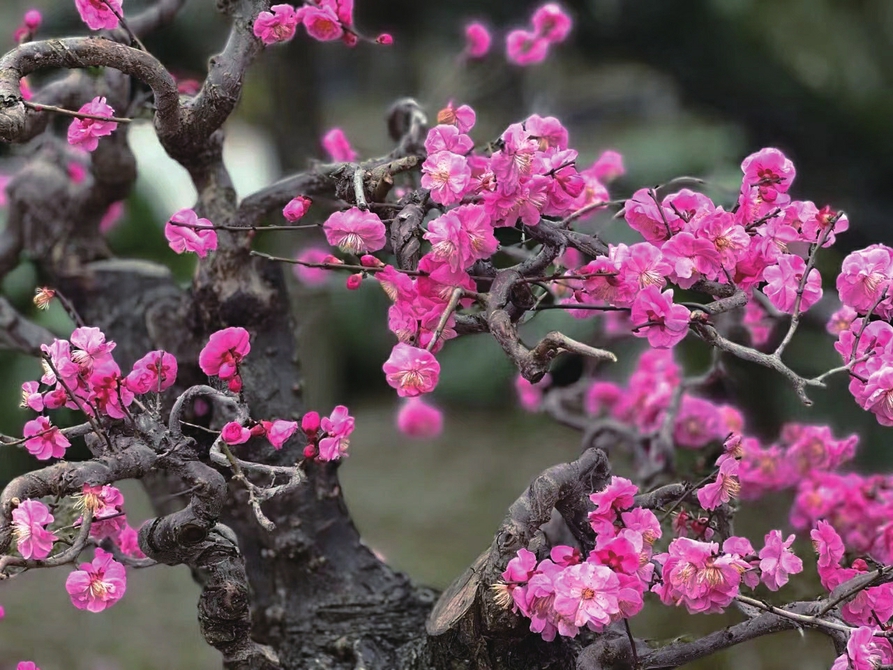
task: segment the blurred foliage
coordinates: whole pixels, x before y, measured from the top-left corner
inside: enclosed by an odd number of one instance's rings
[[[546,64],[525,70],[509,67],[499,52],[464,69],[456,65],[464,22],[475,17],[502,29],[522,25],[536,3],[510,1],[422,3],[405,0],[359,0],[356,23],[370,35],[387,30],[396,36],[393,48],[312,43],[302,33],[290,44],[266,50],[247,77],[241,109],[229,124],[228,152],[241,196],[322,154],[318,139],[327,128],[340,125],[363,155],[390,149],[383,119],[388,106],[400,96],[413,95],[434,115],[449,99],[473,105],[479,116],[474,138],[483,143],[531,112],[556,115],[567,124],[583,165],[609,147],[623,153],[629,174],[610,189],[616,198],[687,173],[707,179],[707,192],[721,203],[734,199],[741,158],[764,145],[780,146],[796,163],[798,174],[793,196],[848,210],[852,228],[820,261],[828,300],[833,300],[835,271],[847,250],[875,241],[891,241],[886,222],[893,202],[893,135],[888,128],[893,106],[893,5],[885,0],[578,0],[568,3],[578,22],[572,37]],[[386,328],[386,299],[371,279],[356,293],[343,290],[344,275],[337,275],[324,293],[295,287],[308,405],[326,412],[338,401],[358,407],[354,454],[343,468],[345,491],[368,540],[397,565],[422,580],[443,586],[479,553],[510,502],[538,470],[575,454],[578,437],[546,421],[513,412],[512,369],[493,340],[480,336],[448,343],[440,356],[444,374],[434,399],[447,410],[447,430],[440,440],[420,445],[406,441],[391,426],[396,402],[379,369],[393,342]],[[184,571],[161,569],[133,577],[134,596],[116,606],[116,616],[97,618],[71,611],[57,581],[34,576],[0,593],[10,615],[0,631],[0,669],[8,662],[6,650],[45,656],[44,668],[214,667],[216,655],[203,646],[194,627],[170,646],[151,642],[182,628],[179,618],[193,620],[195,591]],[[838,434],[856,430],[863,438],[860,465],[877,469],[891,463],[880,426],[853,403],[842,377],[832,379],[828,389],[811,393],[815,406],[803,408],[780,376],[736,360],[728,360],[732,377],[715,391],[746,406],[749,431],[771,440],[783,420],[829,421]],[[142,174],[123,221],[108,237],[115,253],[166,262],[185,285],[195,260],[171,253],[160,231],[166,216],[192,202],[186,175],[154,150],[142,127],[132,129]],[[191,1],[178,21],[145,42],[178,76],[202,77],[208,57],[225,40],[226,24],[209,3]],[[738,647],[703,666],[713,668],[787,668],[794,653],[799,667],[827,668],[831,660],[825,643],[791,635]],[[24,10],[33,6],[45,13],[42,37],[84,32],[69,0],[6,0],[0,7],[6,42]],[[0,394],[10,411],[0,412],[0,432],[18,436],[27,414],[17,406],[19,384],[40,374],[38,362],[0,353]],[[806,374],[836,365],[831,341],[818,317],[808,320],[788,351],[790,365]],[[29,305],[38,276],[25,261],[3,284],[4,294],[25,313],[64,336],[72,326],[58,306],[39,314]],[[633,625],[644,630],[660,617],[668,637],[711,630],[718,621],[653,608]],[[784,523],[788,501],[773,497],[742,516],[739,527],[757,539],[774,523]],[[525,327],[528,338],[554,327],[585,339],[594,324],[551,311]],[[60,631],[62,625],[92,626],[78,643],[77,662],[65,661],[67,649],[40,633],[36,621]],[[270,233],[255,240],[258,247],[284,256],[321,235]],[[0,483],[35,464],[21,449],[6,449],[0,463]],[[694,372],[704,367],[708,356],[702,344],[688,341],[678,350]],[[584,366],[569,357],[559,361],[554,374],[559,383],[573,382]],[[635,346],[622,346],[620,363],[603,373],[620,380],[632,365]],[[621,239],[621,226],[599,218],[587,226],[606,227],[608,239]],[[310,216],[323,221],[327,204],[319,202]],[[128,14],[149,3],[127,0]],[[28,607],[32,599],[46,600],[46,607]]]

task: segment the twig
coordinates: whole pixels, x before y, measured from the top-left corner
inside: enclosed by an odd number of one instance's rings
[[[464,292],[462,288],[455,288],[452,293],[449,300],[442,313],[431,339],[425,349],[430,352],[437,343],[445,328],[450,316],[455,310]]]
[[[125,117],[106,116],[79,112],[52,105],[42,104],[23,100],[24,106],[35,111],[42,112],[52,112],[77,118],[86,119],[108,121],[124,124],[132,123],[133,119]]]

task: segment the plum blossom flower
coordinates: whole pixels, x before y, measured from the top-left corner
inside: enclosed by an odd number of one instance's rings
[[[359,210],[356,206],[347,210],[333,213],[326,221],[323,226],[327,241],[332,245],[338,247],[344,252],[356,254],[378,251],[384,247],[386,236],[386,229],[380,218],[372,212]]]
[[[98,148],[99,138],[111,135],[117,127],[118,123],[110,120],[106,121],[90,118],[75,118],[70,124],[67,135],[68,143],[72,146],[91,152]],[[115,116],[115,110],[106,103],[106,98],[102,96],[97,96],[90,102],[82,106],[78,111],[78,113],[104,117],[111,117]],[[117,25],[117,18],[114,23]]]
[[[796,174],[793,163],[779,150],[775,148],[765,148],[744,159],[740,167],[744,173],[743,185],[758,188],[760,196],[764,201],[773,202],[777,199],[778,194],[787,192]]]
[[[888,290],[893,272],[893,249],[884,245],[876,244],[849,254],[842,262],[841,271],[836,280],[836,286],[842,303],[854,309],[861,314],[865,314],[868,310],[880,297],[884,291]]]
[[[669,605],[685,605],[689,613],[719,613],[727,607],[738,593],[742,573],[751,567],[735,554],[720,554],[717,543],[705,543],[679,536],[671,542],[667,553],[654,557],[663,563],[662,583],[653,587],[663,603]]]
[[[357,154],[350,145],[350,143],[342,129],[336,127],[331,129],[323,136],[322,141],[323,146],[334,162],[352,162],[356,160]]]
[[[251,437],[251,433],[249,429],[243,426],[238,421],[230,421],[223,426],[219,437],[227,444],[232,446],[242,444],[248,441]]]
[[[390,356],[383,366],[388,384],[395,389],[400,397],[412,397],[433,391],[437,384],[440,372],[440,366],[437,360],[429,351],[400,342],[394,346]]]
[[[736,497],[740,491],[740,483],[738,477],[739,461],[733,458],[722,461],[716,480],[706,485],[697,491],[697,498],[702,508],[706,510],[712,510]]]
[[[461,105],[457,108],[453,106],[453,102],[450,101],[447,106],[439,111],[437,117],[438,124],[448,124],[455,125],[460,133],[467,133],[474,127],[476,120],[476,115],[473,109],[467,105]]]
[[[432,199],[439,204],[447,205],[455,204],[461,200],[471,181],[471,170],[465,158],[457,154],[447,151],[438,151],[428,156],[422,166],[422,174],[421,185],[425,188],[430,189]]]
[[[661,294],[657,287],[652,285],[640,291],[633,302],[630,316],[636,337],[647,337],[649,344],[656,348],[669,348],[674,346],[684,338],[687,332],[691,314],[687,308],[673,303],[673,291],[669,288]]]
[[[102,539],[109,537],[116,537],[126,525],[126,517],[122,514],[124,503],[124,497],[119,489],[111,485],[93,486],[85,483],[78,497],[78,507],[84,511],[92,512],[93,520],[90,531],[90,537]]]
[[[283,445],[294,433],[297,429],[297,422],[277,419],[273,421],[261,421],[268,440],[275,449],[281,449]]]
[[[552,379],[550,374],[546,373],[540,381],[532,383],[527,380],[519,373],[515,378],[514,384],[519,403],[524,410],[530,412],[536,412],[540,410],[543,397],[544,390],[550,386]]]
[[[625,170],[622,155],[614,150],[605,150],[596,160],[589,169],[592,175],[598,180],[604,183],[608,183],[625,174]]]
[[[320,422],[321,429],[326,433],[326,437],[319,441],[319,459],[325,461],[337,460],[346,455],[350,443],[349,438],[355,428],[355,418],[349,415],[349,411],[346,406],[340,405],[334,408],[330,416],[322,418]]]
[[[99,612],[113,605],[124,595],[126,588],[126,572],[124,566],[113,559],[112,555],[97,547],[95,551],[95,559],[90,563],[82,563],[77,571],[71,572],[66,581],[66,589],[74,606],[79,609],[94,612]]]
[[[862,626],[851,633],[846,648],[846,653],[838,657],[832,666],[831,670],[872,670],[888,664],[893,656],[891,652],[889,643],[882,642],[880,638],[874,636],[875,629],[870,626]]]
[[[799,286],[806,268],[806,264],[802,257],[789,254],[785,254],[778,257],[777,264],[766,267],[763,273],[763,278],[768,282],[763,291],[772,304],[781,311],[787,313],[793,313],[795,306]],[[805,312],[822,297],[821,279],[818,269],[812,268],[807,276],[799,306],[800,313]]]
[[[465,33],[466,45],[464,53],[467,57],[474,59],[479,59],[485,57],[490,49],[492,39],[489,31],[482,23],[476,22],[468,24],[465,28]]]
[[[179,255],[187,251],[196,253],[200,258],[205,258],[209,251],[216,250],[218,242],[217,235],[212,223],[207,219],[198,217],[192,209],[185,208],[180,210],[173,215],[165,225],[164,233],[171,249]]]
[[[344,26],[336,10],[335,3],[322,1],[317,5],[304,5],[297,10],[297,16],[306,28],[308,35],[320,41],[332,41],[341,38],[345,35]]]
[[[586,562],[563,569],[554,580],[555,595],[554,608],[563,617],[567,617],[577,628],[587,626],[598,632],[611,623],[613,617],[620,612],[619,597],[620,582],[616,572],[605,566]]]
[[[12,512],[12,519],[13,533],[17,543],[17,549],[24,559],[42,560],[48,556],[57,537],[53,532],[46,530],[45,526],[53,522],[54,518],[46,506],[40,501],[28,499],[21,502]]]
[[[287,221],[293,223],[299,220],[305,215],[311,204],[311,200],[304,196],[296,196],[283,208],[282,212]]]
[[[210,337],[208,342],[199,354],[199,365],[203,372],[209,376],[218,375],[222,381],[227,381],[238,378],[238,368],[241,362],[250,351],[250,337],[248,331],[240,327],[231,327],[214,332]]]
[[[789,575],[800,573],[803,569],[803,561],[791,551],[790,547],[795,538],[794,534],[789,535],[787,539],[782,541],[781,530],[772,530],[765,537],[765,547],[759,551],[761,578],[762,582],[772,591],[776,591],[789,581]]]
[[[311,246],[301,250],[296,256],[296,260],[301,262],[293,266],[293,271],[299,282],[309,287],[314,287],[321,286],[327,283],[330,276],[330,272],[324,268],[315,267],[299,264],[304,263],[320,264],[328,262],[332,257],[328,249],[317,246]]]
[[[541,62],[546,58],[550,42],[537,34],[520,29],[511,31],[506,37],[506,53],[508,61],[522,66],[534,64]]]
[[[135,394],[143,394],[151,392],[161,392],[172,386],[176,379],[178,368],[176,359],[171,353],[160,350],[150,352],[135,362],[131,371],[125,379],[125,386]]]
[[[532,23],[536,34],[551,43],[557,43],[565,40],[572,27],[572,20],[557,3],[547,3],[536,10],[532,17]]]
[[[30,438],[25,441],[25,448],[39,460],[47,460],[51,458],[60,458],[64,457],[66,449],[70,446],[70,442],[62,433],[59,428],[52,425],[48,417],[40,416],[25,424],[23,432],[25,438]]]
[[[845,553],[845,548],[842,539],[830,523],[823,520],[819,520],[814,528],[810,533],[814,548],[818,554],[818,568],[829,568],[838,566]]]
[[[75,4],[81,19],[84,21],[91,30],[100,30],[104,29],[109,30],[116,28],[119,24],[119,20],[115,14],[123,15],[122,0],[109,0],[107,4],[104,0],[75,0]]]
[[[36,412],[42,412],[44,408],[44,401],[43,396],[39,391],[39,384],[35,381],[30,381],[22,383],[22,398],[21,407],[27,407]]]
[[[294,37],[299,20],[298,15],[294,7],[288,4],[279,4],[271,6],[270,11],[264,11],[259,13],[254,23],[253,28],[254,35],[263,41],[265,45],[289,41]]]
[[[423,439],[431,439],[440,435],[443,429],[443,413],[438,409],[427,403],[421,397],[412,397],[406,399],[398,412],[396,420],[398,429],[406,436]]]

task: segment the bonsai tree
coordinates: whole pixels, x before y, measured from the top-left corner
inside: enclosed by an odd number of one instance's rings
[[[382,156],[359,156],[337,128],[324,138],[331,158],[238,200],[222,155],[225,122],[237,107],[246,73],[265,48],[293,39],[299,29],[313,39],[362,48],[399,48],[388,33],[368,39],[355,27],[351,0],[320,0],[298,7],[255,0],[220,0],[231,33],[201,82],[178,81],[140,40],[176,18],[184,0],[161,0],[131,16],[118,0],[74,0],[90,35],[39,41],[40,14],[29,11],[15,35],[18,45],[0,59],[0,139],[19,145],[20,160],[6,187],[7,227],[0,243],[0,277],[27,256],[39,269],[38,306],[60,301],[75,327],[61,339],[0,298],[0,343],[35,358],[34,380],[23,385],[23,402],[34,414],[5,448],[22,447],[40,461],[36,469],[10,482],[0,497],[0,579],[47,567],[70,571],[65,586],[73,607],[101,614],[125,596],[129,570],[186,564],[202,587],[197,611],[203,637],[221,653],[226,668],[493,668],[672,668],[771,632],[809,628],[825,634],[838,654],[834,670],[892,665],[893,555],[888,477],[842,471],[855,452],[857,437],[835,437],[827,426],[789,423],[771,445],[756,440],[732,397],[722,404],[705,393],[733,357],[771,369],[806,406],[831,375],[848,375],[855,402],[884,425],[893,425],[892,249],[878,244],[846,256],[835,282],[841,305],[827,324],[841,363],[817,377],[802,376],[783,359],[802,319],[824,294],[815,258],[849,227],[844,213],[797,198],[794,165],[779,149],[763,148],[744,158],[738,195],[717,204],[690,178],[613,196],[607,187],[623,170],[622,158],[611,151],[584,168],[560,119],[534,115],[509,120],[498,138],[475,135],[475,110],[457,102],[429,111],[410,99],[398,100],[386,115],[394,149]],[[337,474],[356,423],[348,407],[304,408],[294,332],[301,310],[292,310],[284,277],[286,265],[344,276],[348,289],[376,281],[391,301],[387,319],[395,344],[381,371],[403,403],[399,427],[410,435],[436,435],[443,417],[424,397],[439,384],[438,352],[457,337],[493,337],[517,370],[521,404],[581,432],[580,456],[535,475],[473,565],[442,594],[413,583],[364,546],[344,502]],[[185,288],[160,264],[114,257],[101,233],[137,178],[126,128],[138,117],[148,117],[165,151],[188,171],[199,197],[192,207],[171,213],[163,232],[173,252],[197,255],[196,273]],[[700,614],[739,609],[742,621],[703,637],[653,644],[635,619],[646,603]],[[506,36],[506,56],[518,66],[535,65],[568,36],[573,19],[551,2]],[[771,527],[761,539],[734,534],[738,506],[784,488],[796,491],[789,524],[815,547],[817,558],[793,551],[794,535]],[[321,226],[330,247],[281,258],[251,248],[257,233]],[[551,308],[594,323],[584,342],[554,330],[535,342],[523,339],[518,328]],[[640,338],[649,344],[624,385],[601,377],[622,338]],[[134,529],[117,482],[139,478],[154,501],[156,517]],[[823,591],[810,600],[766,599],[815,560]],[[674,356],[674,346],[688,336],[713,352],[710,368],[693,375]],[[562,354],[585,358],[584,376],[569,386],[550,385],[549,366]],[[467,26],[464,60],[490,57],[491,32],[476,22]],[[641,240],[628,245],[602,237],[593,221],[621,217]],[[91,458],[64,460],[74,440],[83,440]],[[69,71],[32,86],[28,76],[49,69]],[[626,478],[611,473],[616,454],[633,465]],[[80,423],[57,426],[61,407],[74,412]],[[775,321],[784,325],[781,340],[769,337]]]

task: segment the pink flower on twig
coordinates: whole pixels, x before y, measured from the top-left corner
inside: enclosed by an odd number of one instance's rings
[[[112,555],[97,547],[95,551],[95,559],[90,563],[82,563],[79,570],[72,572],[66,580],[66,589],[74,606],[79,609],[94,612],[99,612],[113,605],[124,595],[126,588],[126,572],[124,566],[113,559]]]
[[[13,532],[19,553],[26,559],[42,560],[47,557],[52,549],[54,541],[57,539],[54,533],[46,530],[45,526],[53,522],[54,518],[46,506],[42,502],[28,499],[21,502],[17,508],[12,511],[12,520]]]
[[[106,121],[90,118],[74,118],[69,127],[67,137],[69,144],[89,152],[94,151],[98,146],[99,138],[110,135],[117,127],[118,123],[114,121]],[[106,98],[98,96],[78,110],[79,113],[105,117],[113,117],[116,111],[106,103]]]

